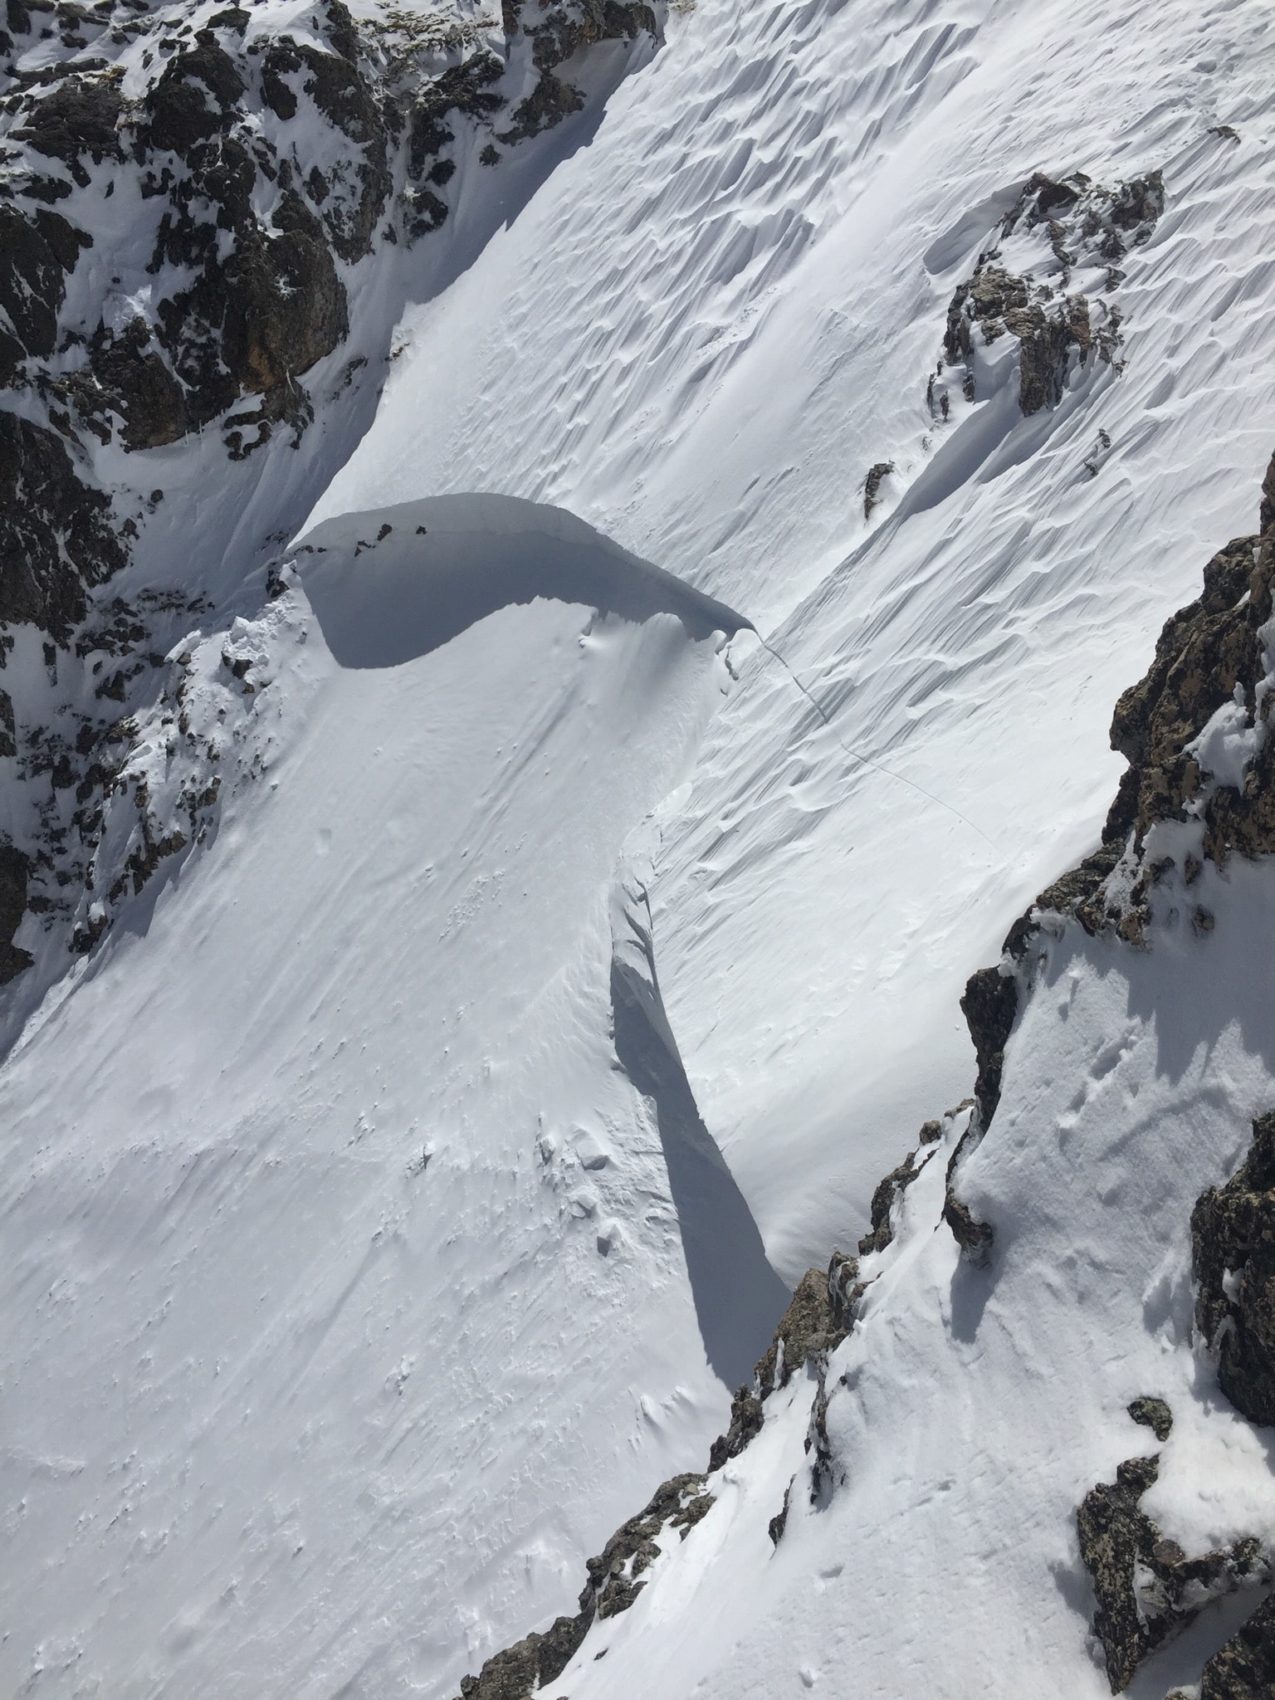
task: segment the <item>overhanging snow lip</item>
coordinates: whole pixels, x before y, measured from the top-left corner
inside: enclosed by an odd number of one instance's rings
[[[438,649],[480,620],[505,607],[544,598],[574,603],[641,622],[658,613],[674,613],[694,639],[755,629],[746,616],[626,550],[566,509],[503,495],[468,493],[437,496],[338,516],[322,522],[292,547],[291,555],[328,646],[339,665],[354,669],[401,665]]]

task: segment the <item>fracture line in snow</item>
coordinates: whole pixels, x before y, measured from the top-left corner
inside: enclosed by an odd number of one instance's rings
[[[917,782],[907,778],[867,755],[847,745],[827,712],[779,651],[768,642],[753,628],[764,650],[780,664],[848,756],[911,789],[946,811],[965,824],[999,854],[998,845],[975,822],[952,804],[928,790]]]

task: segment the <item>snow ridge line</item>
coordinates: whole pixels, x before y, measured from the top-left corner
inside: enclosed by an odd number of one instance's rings
[[[966,825],[994,850],[999,850],[995,841],[974,821],[955,806],[918,783],[901,775],[873,758],[847,745],[836,728],[832,719],[812,692],[778,650],[757,632],[758,639],[763,649],[780,664],[832,734],[842,749],[851,759],[859,762],[911,789],[943,809]]]

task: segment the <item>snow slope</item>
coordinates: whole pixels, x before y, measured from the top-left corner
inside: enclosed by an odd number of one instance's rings
[[[634,619],[545,598],[492,608],[440,647],[404,611],[443,567],[461,560],[471,581],[569,557],[622,600],[636,567],[577,522],[518,503],[449,499],[325,528],[301,556],[302,582],[233,635],[234,654],[253,657],[241,685],[223,665],[221,633],[195,648],[187,712],[235,727],[217,839],[50,999],[7,1062],[0,1091],[9,1141],[2,1186],[5,1552],[0,1691],[113,1696],[451,1692],[475,1653],[553,1607],[587,1547],[722,1420],[722,1374],[741,1377],[785,1300],[740,1203],[725,1271],[743,1295],[727,1339],[715,1313],[700,1330],[682,1243],[698,1231],[651,1110],[617,1065],[611,1031],[612,884],[627,837],[684,773],[727,679],[702,598],[664,583],[697,632],[657,607]],[[695,1205],[730,1210],[731,1181],[723,1168]],[[389,564],[355,549],[387,523]],[[341,580],[358,584],[358,629],[342,618]]]
[[[1203,875],[1200,900],[1215,907],[1216,931],[1195,937],[1185,917],[1158,929],[1149,953],[1086,937],[1075,924],[1043,943],[1030,1000],[1009,1046],[1004,1093],[991,1130],[964,1170],[961,1193],[997,1233],[991,1268],[971,1267],[940,1219],[945,1168],[964,1118],[951,1125],[899,1206],[896,1244],[861,1265],[870,1286],[855,1331],[829,1362],[827,1427],[835,1458],[836,1486],[812,1506],[805,1438],[815,1378],[797,1377],[752,1446],[711,1480],[718,1502],[683,1541],[665,1538],[668,1554],[632,1611],[597,1625],[551,1691],[578,1700],[657,1692],[669,1700],[751,1700],[812,1690],[850,1700],[885,1694],[965,1700],[974,1693],[1099,1700],[1111,1690],[1086,1634],[1093,1599],[1074,1544],[1075,1513],[1086,1492],[1126,1458],[1161,1452],[1161,1476],[1143,1503],[1167,1536],[1193,1554],[1250,1534],[1275,1544],[1275,1491],[1267,1439],[1219,1395],[1211,1366],[1192,1349],[1190,1211],[1198,1192],[1229,1177],[1248,1148],[1251,1121],[1275,1100],[1270,975],[1275,929],[1271,867],[1239,864]],[[1191,1629],[1148,1661],[1127,1691],[1138,1700],[1162,1700],[1173,1684],[1198,1682],[1201,1665],[1255,1605],[1251,1592],[1209,1607]],[[1130,1420],[1125,1406],[1144,1394],[1166,1399],[1175,1421],[1162,1448]],[[792,1480],[790,1515],[777,1548],[766,1532]]]
[[[1008,920],[1095,838],[1116,778],[1105,731],[1117,692],[1140,673],[1163,616],[1196,588],[1202,558],[1247,528],[1270,442],[1270,11],[1223,0],[703,0],[674,14],[666,46],[501,206],[458,177],[453,250],[412,274],[369,264],[352,340],[323,370],[324,414],[302,454],[281,437],[233,483],[219,445],[96,457],[101,475],[169,492],[132,569],[199,581],[220,607],[169,661],[224,778],[215,835],[135,899],[89,957],[32,982],[41,996],[2,1070],[3,1688],[18,1694],[446,1697],[485,1655],[570,1604],[585,1556],[723,1424],[727,1390],[765,1341],[785,1298],[781,1281],[851,1244],[875,1183],[974,1074],[957,998],[968,972],[993,958]],[[805,1448],[815,1386],[798,1378],[758,1440],[713,1480],[719,1502],[657,1572],[637,1610],[597,1628],[556,1689],[571,1698],[1103,1692],[1069,1533],[1077,1499],[1146,1437],[1123,1414],[1138,1393],[1168,1397],[1180,1423],[1169,1443],[1156,1515],[1191,1546],[1275,1524],[1263,1447],[1211,1394],[1182,1329],[1187,1198],[1233,1166],[1249,1116],[1270,1102],[1268,872],[1240,869],[1213,895],[1209,952],[1184,932],[1148,961],[1066,934],[1046,950],[1039,995],[1015,1038],[994,1143],[967,1170],[970,1201],[998,1221],[997,1281],[962,1267],[936,1216],[959,1121],[906,1198],[902,1230],[834,1363],[828,1425],[848,1475],[829,1505],[796,1496],[778,1549],[767,1535]],[[1006,340],[946,419],[925,405],[949,304],[1030,174],[1164,172],[1166,211],[1125,263],[1123,367],[1073,364],[1058,407],[1023,418]],[[255,572],[370,418],[380,368],[344,412],[327,384],[353,349],[381,359],[398,302],[449,285],[403,319],[390,382],[358,450],[332,481],[268,603]],[[150,703],[131,759],[153,796],[175,782],[174,716]],[[871,466],[894,465],[869,520],[863,482]]]
[[[568,161],[450,291],[403,322],[409,342],[369,436],[320,504],[322,514],[454,487],[494,489],[559,503],[738,608],[773,641],[834,720],[829,728],[770,656],[741,654],[741,688],[715,726],[680,818],[667,822],[653,897],[664,998],[696,1091],[783,1271],[791,1280],[861,1222],[872,1186],[928,1114],[965,1094],[971,1062],[956,997],[1039,886],[1093,840],[1119,766],[1105,748],[1111,703],[1140,669],[1160,620],[1190,594],[1207,550],[1248,523],[1251,491],[1270,450],[1265,371],[1270,355],[1270,12],[1258,6],[961,3],[735,5],[702,0],[671,23],[667,49],[616,93],[590,147]],[[1007,369],[945,425],[924,404],[950,298],[1031,172],[1082,169],[1103,183],[1155,168],[1165,171],[1166,211],[1149,243],[1124,261],[1125,371],[1079,370],[1057,411],[1019,418]],[[867,468],[896,463],[870,526],[861,515]],[[1084,472],[1102,428],[1114,445],[1095,479]],[[1222,120],[1239,130],[1239,145],[1207,133]]]

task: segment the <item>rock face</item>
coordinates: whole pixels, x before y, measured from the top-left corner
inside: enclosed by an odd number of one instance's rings
[[[164,816],[147,786],[127,785],[132,821],[118,867],[100,837],[135,740],[137,716],[175,688],[163,658],[185,641],[189,598],[154,583],[113,614],[98,591],[129,563],[147,559],[145,533],[166,494],[140,469],[131,488],[128,456],[162,448],[250,463],[237,478],[265,478],[271,454],[302,448],[320,411],[350,406],[350,387],[383,382],[395,297],[411,285],[396,258],[450,219],[451,179],[468,153],[498,165],[505,151],[583,106],[573,78],[580,56],[602,41],[658,37],[664,10],[639,0],[506,0],[503,46],[484,21],[391,9],[355,20],[342,0],[313,0],[285,18],[230,4],[209,14],[118,0],[87,6],[9,3],[0,39],[0,670],[22,626],[40,631],[52,694],[0,687],[0,756],[17,757],[30,795],[0,847],[7,869],[0,912],[0,972],[8,980],[32,959],[10,942],[26,911],[74,950],[90,949],[110,923],[114,902],[205,831],[216,775],[191,773],[175,817]],[[270,558],[269,538],[234,544],[245,576]],[[169,502],[195,501],[198,485],[177,470]],[[110,487],[94,471],[99,447],[110,451]],[[179,536],[184,514],[165,512],[166,531]]]
[[[1192,1247],[1196,1286],[1196,1325],[1206,1345],[1218,1354],[1218,1384],[1237,1409],[1253,1423],[1275,1425],[1275,1112],[1254,1121],[1252,1146],[1241,1168],[1224,1186],[1207,1190],[1198,1200],[1191,1218]]]
[[[6,983],[31,964],[30,954],[12,945],[12,938],[24,915],[27,898],[28,868],[27,858],[13,847],[0,845],[0,984]]]
[[[948,310],[941,362],[927,383],[927,400],[932,416],[950,417],[949,375],[955,370],[964,400],[973,401],[978,394],[977,353],[1008,334],[1018,341],[1019,405],[1026,416],[1059,404],[1071,362],[1117,364],[1122,310],[1110,297],[1125,275],[1118,265],[1130,249],[1148,240],[1164,208],[1164,192],[1160,172],[1109,187],[1097,186],[1081,172],[1059,182],[1037,173],[1027,182],[990,245],[980,253],[972,275],[957,287]],[[1011,270],[1002,259],[1002,244],[1013,237],[1018,248],[1034,237],[1041,263],[1026,274]]]
[[[878,504],[882,483],[895,472],[894,462],[878,462],[871,467],[866,477],[864,488],[864,517],[867,521]]]
[[[1092,1628],[1102,1647],[1112,1694],[1123,1692],[1148,1654],[1180,1631],[1209,1601],[1242,1586],[1257,1586],[1269,1577],[1269,1567],[1255,1538],[1237,1541],[1232,1547],[1189,1558],[1174,1541],[1165,1539],[1138,1502],[1160,1473],[1157,1456],[1130,1459],[1118,1466],[1115,1482],[1094,1487],[1086,1496],[1076,1516],[1080,1550],[1097,1602]]]
[[[1269,1599],[1250,1616],[1237,1632],[1205,1665],[1198,1700],[1267,1700],[1275,1690],[1275,1597]]]
[[[1257,698],[1266,673],[1260,629],[1270,617],[1275,566],[1275,536],[1263,500],[1263,531],[1228,543],[1206,566],[1201,596],[1165,623],[1149,674],[1119,699],[1112,724],[1112,745],[1131,762],[1107,830],[1131,830],[1141,839],[1157,820],[1184,818],[1185,807],[1199,796],[1205,780],[1199,752],[1190,747],[1212,716],[1242,695],[1249,727],[1259,731],[1252,768],[1242,789],[1221,787],[1206,800],[1206,853],[1221,861],[1236,848],[1246,855],[1265,853],[1275,846],[1275,797],[1266,700]]]
[[[826,1353],[844,1338],[852,1322],[839,1307],[828,1272],[811,1269],[802,1277],[767,1349],[755,1370],[761,1398],[765,1399],[777,1387],[786,1386],[792,1375],[812,1357]],[[834,1269],[841,1260],[840,1254],[834,1254]],[[857,1264],[850,1274],[857,1273]]]
[[[1019,1000],[1019,982],[1014,967],[1016,933],[1011,930],[1000,965],[976,971],[968,981],[960,1003],[975,1050],[977,1065],[973,1114],[948,1163],[943,1218],[963,1251],[974,1263],[987,1261],[994,1238],[993,1225],[978,1219],[958,1191],[961,1167],[986,1133],[999,1103],[1005,1048],[1017,1016]]]
[[[1206,565],[1202,594],[1165,623],[1147,676],[1123,693],[1112,716],[1111,743],[1130,762],[1105,823],[1103,848],[1036,904],[1073,912],[1089,932],[1112,930],[1134,943],[1142,939],[1154,900],[1189,909],[1197,931],[1206,931],[1212,921],[1193,901],[1191,889],[1205,859],[1223,865],[1234,852],[1255,857],[1275,851],[1275,746],[1269,736],[1272,697],[1262,628],[1271,616],[1275,586],[1275,472],[1268,467],[1259,516],[1260,532],[1230,542]],[[1218,726],[1247,747],[1242,776],[1237,779],[1230,760],[1219,774],[1211,769],[1210,733]],[[1162,822],[1192,828],[1196,849],[1158,855],[1155,830]]]

